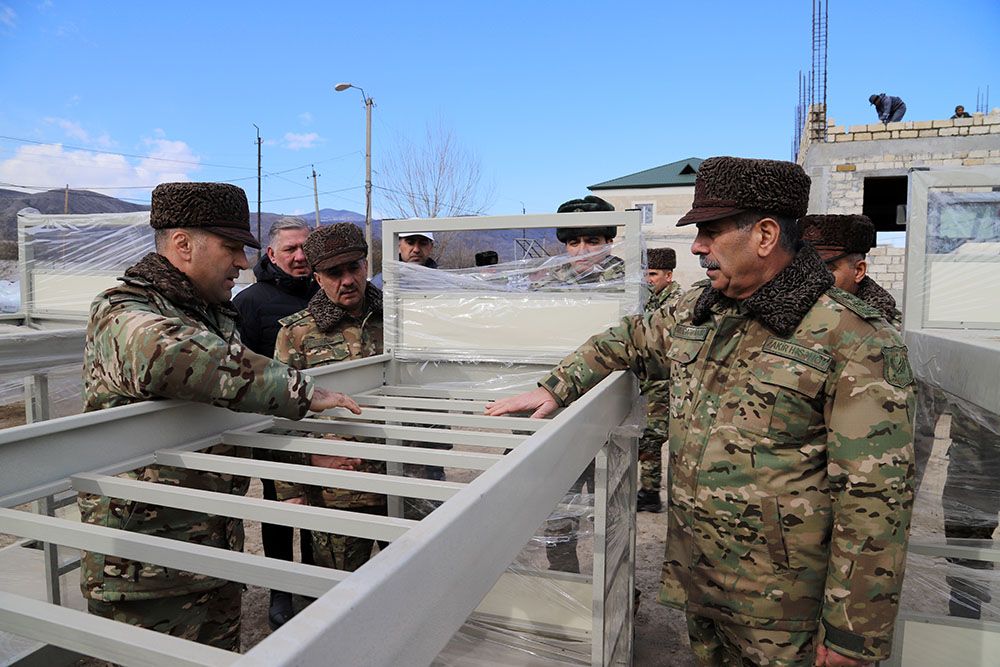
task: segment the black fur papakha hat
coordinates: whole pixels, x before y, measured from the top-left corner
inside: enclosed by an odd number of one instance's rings
[[[588,195],[581,199],[575,199],[565,202],[558,207],[557,213],[598,212],[615,211],[615,207],[598,196]],[[606,227],[561,227],[556,230],[557,239],[562,243],[566,243],[570,240],[582,236],[602,236],[608,239],[614,239],[617,233],[617,228],[613,226]]]
[[[691,210],[678,221],[677,226],[717,220],[747,211],[754,211],[797,219],[806,214],[811,180],[800,166],[794,163],[783,161],[729,157],[713,157],[705,160],[700,166],[696,176],[694,199]]]
[[[831,250],[846,254],[866,254],[876,243],[876,232],[873,224],[867,216],[858,214],[844,215],[805,215],[798,222],[802,240],[809,243],[818,250]]]
[[[302,247],[309,264],[314,271],[322,271],[337,265],[355,261],[367,257],[368,247],[361,229],[352,223],[342,222],[333,225],[322,227],[310,233]]]
[[[665,247],[663,248],[649,249],[647,253],[647,268],[655,270],[673,270],[676,266],[676,254],[674,248]]]
[[[256,249],[261,249],[260,244],[251,232],[247,197],[242,188],[226,183],[192,182],[161,183],[152,192],[150,219],[152,229],[197,228],[237,241]]]

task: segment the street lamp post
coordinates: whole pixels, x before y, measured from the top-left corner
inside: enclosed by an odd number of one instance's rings
[[[366,168],[365,184],[366,198],[365,231],[365,237],[368,248],[368,266],[367,270],[368,278],[372,278],[372,192],[371,169],[371,114],[374,103],[373,99],[366,95],[363,89],[350,83],[340,83],[335,86],[336,92],[341,92],[353,87],[361,92],[366,109],[366,146],[365,150]]]

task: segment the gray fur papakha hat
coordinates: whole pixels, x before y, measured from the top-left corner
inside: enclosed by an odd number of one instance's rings
[[[691,210],[678,221],[677,226],[682,226],[721,219],[747,211],[754,211],[797,219],[806,214],[811,180],[802,167],[794,163],[783,161],[729,157],[712,157],[701,163],[696,176],[694,199]]]
[[[565,202],[558,207],[557,213],[597,212],[612,211],[616,210],[613,205],[599,197],[587,194],[583,199],[575,199]],[[557,228],[556,233],[557,238],[560,242],[565,243],[574,238],[591,235],[612,239],[617,235],[617,228],[613,226],[605,227],[563,227]]]
[[[676,254],[674,248],[665,247],[663,248],[649,249],[647,253],[647,268],[655,270],[673,270],[676,266]]]
[[[798,222],[802,240],[809,243],[818,250],[833,250],[848,254],[858,253],[865,254],[876,244],[876,233],[874,225],[867,216],[858,214],[844,215],[805,215]]]
[[[237,241],[259,250],[260,244],[251,232],[247,196],[241,188],[227,183],[193,182],[160,183],[152,192],[150,219],[152,229],[197,228]]]
[[[311,233],[303,245],[303,250],[313,271],[321,271],[342,264],[366,258],[368,249],[363,233],[360,228],[352,223],[343,222],[319,228]]]

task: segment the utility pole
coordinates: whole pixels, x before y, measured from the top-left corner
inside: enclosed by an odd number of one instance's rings
[[[314,188],[315,216],[316,228],[318,229],[320,226],[320,211],[318,199],[318,195],[317,174],[315,170],[314,165],[310,165],[312,166],[312,176]]]
[[[369,249],[368,262],[368,279],[372,277],[373,266],[372,257],[372,217],[371,213],[372,205],[371,158],[371,115],[374,102],[364,91],[361,87],[346,82],[337,84],[333,89],[339,93],[350,88],[355,88],[361,92],[366,109],[366,148],[365,152],[366,166],[365,188],[366,194],[365,238]]]
[[[257,236],[259,243],[262,239],[261,228],[261,188],[262,174],[261,170],[262,166],[262,139],[260,135],[259,127],[255,124],[253,124],[257,131],[257,146],[258,158],[257,181]],[[257,249],[257,256],[258,262],[261,258],[261,250]]]
[[[69,185],[67,184],[65,189],[64,200],[64,214],[69,214]]]

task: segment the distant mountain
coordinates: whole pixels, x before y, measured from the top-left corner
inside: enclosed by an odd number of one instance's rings
[[[39,193],[28,193],[0,188],[0,240],[15,240],[17,225],[16,217],[19,210],[28,207],[34,208],[44,214],[64,214],[65,190],[51,190]],[[131,203],[112,197],[90,191],[70,189],[69,194],[69,213],[74,214],[105,213],[117,213],[149,210],[148,206]]]

